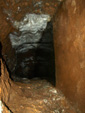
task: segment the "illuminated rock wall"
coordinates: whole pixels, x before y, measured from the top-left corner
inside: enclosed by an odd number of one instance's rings
[[[54,24],[54,36],[55,54],[56,72],[56,87],[59,87],[68,99],[70,99],[74,104],[77,108],[81,108],[83,110],[82,113],[85,112],[85,1],[83,0],[66,0],[66,1],[62,3],[58,10],[56,14],[56,16]]]

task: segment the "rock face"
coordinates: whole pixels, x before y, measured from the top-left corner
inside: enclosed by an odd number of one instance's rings
[[[54,36],[55,54],[56,72],[56,86],[60,88],[64,93],[66,97],[67,97],[73,102],[76,107],[81,109],[82,111],[82,113],[85,113],[85,0],[66,0],[66,1],[62,3],[57,12],[54,24]]]
[[[6,3],[2,0],[0,0],[0,39],[2,50],[2,54],[6,62],[7,56],[3,54],[5,54],[9,55],[9,59],[13,62],[9,63],[11,70],[16,61],[14,49],[11,47],[11,43],[8,37],[9,33],[14,32],[15,30],[9,21],[10,19],[11,23],[14,19],[15,20],[19,21],[27,12],[31,13],[46,14],[50,14],[52,18],[54,23],[53,28],[54,26],[54,41],[55,51],[55,55],[56,83],[56,87],[57,87],[62,90],[62,91],[68,99],[72,102],[75,107],[81,109],[82,113],[84,113],[85,111],[85,76],[84,78],[85,72],[85,18],[85,0],[66,0],[62,2],[59,8],[60,9],[57,8],[57,4],[56,0],[51,1],[51,0],[40,0],[21,0],[6,0]],[[7,104],[11,105],[12,103],[12,107],[14,111],[14,106],[19,99],[23,104],[24,100],[24,95],[26,94],[26,101],[28,105],[30,104],[30,100],[28,104],[27,98],[31,95],[36,96],[33,92],[29,93],[26,91],[29,89],[28,85],[25,91],[21,86],[23,87],[25,86],[21,85],[19,89],[17,84],[10,80],[8,71],[7,70],[4,64],[2,64],[2,74],[3,76],[1,77],[2,81],[2,93],[1,97],[3,101]],[[34,98],[34,101],[31,101],[31,105],[33,104],[32,103],[36,102]],[[22,105],[20,109],[20,110],[24,109]],[[57,102],[55,103],[53,101],[52,106],[53,102],[57,107]],[[33,90],[37,89],[40,87],[38,86]],[[23,101],[21,100],[22,96],[23,95]],[[46,95],[48,98],[48,91]],[[71,113],[73,112],[66,111],[66,112]],[[16,109],[18,110],[17,105],[16,105]],[[38,103],[36,107],[38,107],[39,103]],[[58,11],[56,13],[56,8]],[[41,92],[39,89],[39,93],[41,93]],[[23,94],[24,91],[27,92]],[[12,91],[12,96],[10,95],[11,93]],[[41,100],[41,94],[40,95],[39,94]],[[20,112],[16,111],[18,112],[15,111],[15,113]],[[15,99],[15,102],[12,101]],[[41,84],[41,88],[42,90],[42,86]],[[44,89],[42,92],[44,93]],[[47,99],[51,99],[50,97]],[[10,103],[8,103],[9,101],[10,99]],[[44,110],[43,108],[39,108]],[[35,82],[34,87],[36,84]],[[40,102],[41,106],[42,107],[42,105]],[[18,103],[17,103],[17,104],[21,105]],[[31,85],[32,87],[32,82]],[[47,110],[46,113],[48,112]]]
[[[75,109],[71,106],[64,96],[60,93],[60,91],[53,87],[50,83],[45,80],[39,80],[39,79],[28,81],[30,80],[25,80],[24,83],[14,82],[10,80],[8,70],[7,72],[6,66],[4,62],[1,62],[2,66],[1,65],[2,70],[1,83],[2,90],[1,91],[1,95],[0,106],[2,109],[3,113],[58,113],[56,112],[61,113],[76,113]]]

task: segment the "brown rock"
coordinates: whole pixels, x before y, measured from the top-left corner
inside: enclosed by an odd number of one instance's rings
[[[85,0],[65,0],[60,6],[56,14],[56,16],[54,24],[54,37],[55,55],[56,73],[56,87],[58,87],[64,92],[65,96],[69,98],[74,104],[76,107],[81,109],[83,113],[85,112],[85,76],[84,78],[85,72]]]

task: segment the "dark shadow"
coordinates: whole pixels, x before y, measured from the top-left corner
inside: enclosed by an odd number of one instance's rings
[[[52,22],[49,22],[45,31],[43,32],[41,40],[40,39],[39,44],[36,51],[36,58],[37,64],[35,66],[35,72],[34,70],[35,76],[41,77],[39,78],[45,79],[52,83],[54,86],[55,84],[55,63],[54,52],[53,37],[53,27]]]
[[[15,55],[16,61],[15,59],[16,63],[15,61],[15,67],[11,67],[15,70],[13,71],[9,70],[9,65],[11,65],[6,62],[8,61],[5,61],[7,69],[9,73],[11,79],[15,81],[19,80],[20,79],[26,78],[31,79],[38,77],[40,79],[45,79],[51,83],[51,84],[55,86],[55,62],[54,53],[53,36],[53,27],[52,22],[49,22],[46,29],[45,30],[42,34],[42,36],[38,43],[34,42],[27,42],[20,45],[14,50],[16,54]],[[26,48],[25,47],[28,47],[28,49],[25,49],[27,50],[22,52],[21,50]],[[10,59],[9,55],[8,54],[7,57],[9,61]],[[16,35],[15,33],[14,37]],[[34,46],[37,45],[37,47]],[[10,62],[11,64],[11,61]]]
[[[2,50],[2,43],[0,41],[0,60],[1,58],[0,63],[0,77],[1,75],[1,59],[2,61],[6,67],[7,70],[11,78],[11,72],[4,58],[3,59]]]
[[[2,45],[0,41],[0,60],[2,56]],[[0,61],[0,77],[1,75],[1,59]]]
[[[50,83],[51,81],[51,84],[55,85],[55,69],[54,52],[53,37],[53,27],[52,22],[49,22],[46,29],[42,34],[42,36],[40,40],[38,40],[40,41],[36,43],[32,42],[31,45],[33,46],[33,45],[37,44],[38,45],[36,49],[35,47],[36,46],[32,47],[32,49],[28,49],[28,51],[23,53],[21,52],[22,53],[17,53],[16,58],[17,56],[17,63],[15,71],[15,76],[17,75],[19,77],[32,79],[38,77],[41,79],[45,79],[49,81]],[[25,45],[30,45],[30,43],[26,43],[23,45],[22,44],[19,48],[18,46],[18,50],[25,47],[24,46],[24,45],[27,46]]]

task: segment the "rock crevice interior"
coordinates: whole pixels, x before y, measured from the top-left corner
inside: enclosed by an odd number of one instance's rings
[[[53,37],[53,28],[51,20],[51,18],[49,15],[39,14],[26,14],[22,21],[19,22],[15,21],[12,23],[13,25],[17,30],[9,34],[7,38],[9,39],[11,48],[14,52],[14,56],[13,61],[14,59],[13,66],[11,63],[13,62],[11,62],[9,53],[2,54],[5,59],[5,61],[10,72],[10,77],[15,81],[19,81],[26,78],[31,79],[36,77],[40,77],[41,79],[45,78],[54,82],[55,84],[55,70],[54,65],[55,67],[54,58],[54,54]]]
[[[84,44],[85,40],[85,0],[0,0],[0,76],[0,113],[58,113],[85,113],[85,76],[84,78],[85,72],[85,48]]]

